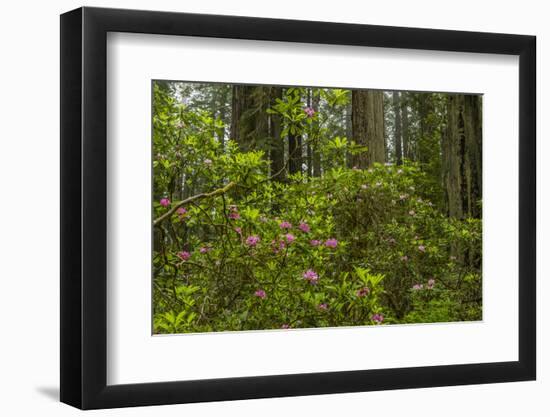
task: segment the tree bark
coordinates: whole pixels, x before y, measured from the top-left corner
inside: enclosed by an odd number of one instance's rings
[[[289,132],[288,136],[289,150],[289,174],[295,174],[301,172],[302,162],[302,158],[301,137],[300,135],[292,134]]]
[[[303,160],[302,155],[302,138],[300,134],[290,132],[289,128],[288,138],[289,150],[289,171],[290,175],[302,172],[302,164]]]
[[[401,112],[400,99],[399,92],[393,92],[393,99],[394,121],[394,134],[395,156],[395,160],[397,165],[402,165],[403,158],[402,153],[402,137]]]
[[[402,134],[403,156],[404,159],[411,159],[410,153],[409,146],[409,121],[408,114],[407,93],[403,92],[401,94],[401,122]]]
[[[243,152],[255,149],[268,137],[268,119],[266,111],[268,103],[268,87],[260,87],[240,85],[233,85],[232,110],[231,139],[235,140]]]
[[[359,145],[368,147],[367,152],[363,152],[354,156],[354,166],[360,168],[364,168],[373,163],[377,162],[381,163],[385,162],[385,157],[386,149],[384,137],[384,117],[383,92],[379,91],[359,90],[354,90],[352,93],[352,128],[354,141]]]
[[[271,177],[279,173],[273,180],[278,181],[283,181],[285,177],[284,166],[284,141],[281,137],[282,126],[281,117],[279,114],[271,114],[269,120],[269,133],[271,142],[270,151],[270,159]],[[282,99],[282,88],[278,87],[272,87],[270,90],[270,100],[273,104],[277,98]]]
[[[321,177],[321,158],[320,149],[319,126],[319,122],[315,121],[313,126],[316,136],[314,140],[312,156],[313,176],[317,177]],[[312,107],[317,114],[320,109],[320,93],[319,89],[316,89],[312,97]]]
[[[449,95],[447,99],[447,108],[448,120],[446,133],[443,143],[443,178],[445,186],[447,209],[450,216],[462,219],[468,217],[481,218],[481,209],[480,202],[482,198],[482,105],[480,96],[470,95]]]

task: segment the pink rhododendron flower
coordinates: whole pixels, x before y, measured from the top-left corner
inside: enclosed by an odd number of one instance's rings
[[[285,242],[281,240],[281,241],[272,240],[271,244],[272,246],[273,252],[276,254],[280,251],[284,249],[286,245],[285,246]]]
[[[336,248],[338,244],[338,243],[337,239],[333,238],[329,238],[325,243],[325,246],[329,248]]]
[[[236,233],[238,233],[240,235],[242,234],[242,230],[241,227],[235,227],[234,229]]]
[[[400,258],[400,260],[405,262],[409,260],[407,259],[409,259],[407,255],[405,255]]]
[[[424,289],[423,288],[423,284],[416,284],[414,285],[413,285],[412,289],[416,291]]]
[[[328,310],[328,304],[326,303],[322,303],[318,305],[318,309],[324,311]]]
[[[192,255],[188,252],[186,251],[182,251],[178,253],[177,252],[177,256],[184,261],[188,260],[191,256]]]
[[[307,271],[303,273],[303,278],[308,281],[312,284],[316,284],[319,278],[318,274],[314,271],[312,269],[308,269]]]
[[[306,233],[310,232],[310,226],[305,222],[301,222],[299,225],[299,229],[304,232]]]
[[[419,245],[418,248],[419,251],[425,253],[426,249],[424,245]]]
[[[310,240],[310,245],[312,246],[316,246],[320,245],[321,241],[314,239],[312,240]]]
[[[356,295],[359,297],[364,297],[370,294],[370,289],[368,287],[364,287],[357,290]]]
[[[170,205],[171,203],[169,199],[167,198],[162,198],[159,202],[161,206],[166,207]]]
[[[201,247],[199,250],[200,253],[203,254],[204,254],[210,251],[210,248],[208,247]]]
[[[228,217],[233,220],[241,219],[240,218],[240,214],[236,211],[232,211],[229,215]]]
[[[285,236],[286,240],[288,243],[291,243],[295,240],[295,236],[293,234],[289,233],[288,232]]]
[[[187,213],[187,209],[183,207],[179,207],[176,211],[177,214],[181,217],[185,216]]]
[[[384,318],[383,314],[377,313],[371,317],[371,320],[375,322],[377,324],[381,324],[383,322]]]
[[[315,114],[315,110],[311,107],[305,107],[304,110],[305,114],[306,112],[307,117],[312,118]]]
[[[432,278],[428,280],[427,284],[427,288],[429,289],[433,289],[435,285],[435,279]]]
[[[292,224],[287,221],[282,221],[279,225],[280,228],[283,229],[288,229],[292,228]]]
[[[255,235],[253,235],[248,237],[247,238],[245,243],[249,246],[253,246],[252,247],[256,246],[259,243],[260,239],[261,238]]]
[[[282,330],[283,329],[287,329],[291,328],[290,324],[285,323],[281,325]]]
[[[255,291],[254,295],[259,298],[261,299],[265,299],[266,297],[266,293],[263,289],[259,289]]]

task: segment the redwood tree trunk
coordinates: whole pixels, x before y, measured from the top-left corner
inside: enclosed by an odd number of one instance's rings
[[[364,168],[373,163],[377,162],[381,163],[385,162],[385,156],[386,150],[384,136],[384,117],[383,92],[379,91],[359,90],[354,90],[352,93],[352,128],[354,141],[359,145],[363,145],[368,147],[367,152],[363,152],[354,156],[354,166],[360,168]]]
[[[281,133],[282,129],[281,124],[281,116],[275,113],[270,115],[269,122],[269,132],[271,144],[270,149],[270,159],[271,175],[275,181],[283,181],[285,176],[284,167],[284,141],[281,137]],[[282,99],[282,88],[278,87],[272,87],[270,91],[270,100],[273,104],[277,98]]]
[[[402,135],[401,114],[400,99],[399,92],[393,92],[393,99],[394,121],[394,128],[395,156],[395,160],[397,165],[402,165]]]
[[[401,122],[402,134],[403,156],[404,159],[409,159],[411,158],[410,154],[409,126],[408,110],[407,99],[407,93],[403,92],[401,94]]]
[[[312,159],[313,169],[313,176],[317,177],[321,176],[321,164],[320,143],[318,129],[319,129],[319,125],[318,121],[314,121],[314,129],[316,133],[315,142],[313,145]],[[320,108],[320,94],[319,89],[315,89],[312,98],[312,107],[317,114]]]
[[[443,143],[443,178],[445,187],[447,208],[450,216],[462,219],[468,217],[481,218],[482,176],[482,105],[480,96],[468,95],[449,95],[447,99],[447,107],[448,121],[446,134]]]

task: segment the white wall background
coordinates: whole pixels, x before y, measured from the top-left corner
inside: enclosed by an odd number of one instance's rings
[[[2,334],[0,341],[0,414],[8,416],[27,415],[77,416],[78,411],[58,402],[59,276],[59,32],[59,14],[83,4],[72,0],[60,0],[54,3],[35,1],[5,2],[0,19],[1,86],[0,91],[0,178],[2,203],[0,207],[0,319]],[[533,34],[538,36],[538,174],[539,247],[538,324],[539,376],[536,382],[290,398],[98,411],[93,415],[162,416],[190,415],[197,416],[249,416],[312,415],[321,416],[355,414],[424,416],[547,416],[550,412],[550,363],[547,356],[550,351],[550,303],[543,303],[550,295],[550,284],[545,278],[550,272],[550,267],[544,259],[550,249],[550,220],[543,213],[550,210],[550,190],[545,186],[550,180],[550,164],[541,165],[550,154],[550,146],[542,140],[549,128],[549,122],[543,119],[550,95],[550,88],[542,73],[548,73],[550,31],[544,2],[538,0],[508,1],[491,1],[463,0],[447,4],[436,0],[355,1],[351,0],[308,1],[282,0],[267,2],[248,0],[205,0],[190,2],[167,0],[149,0],[97,1],[89,0],[85,5],[206,13],[242,15],[389,25]]]

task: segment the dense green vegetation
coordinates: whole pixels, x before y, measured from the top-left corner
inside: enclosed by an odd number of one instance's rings
[[[477,320],[481,319],[481,97],[462,95],[185,83],[153,82],[154,251],[153,255],[154,311],[154,333],[171,333]]]

